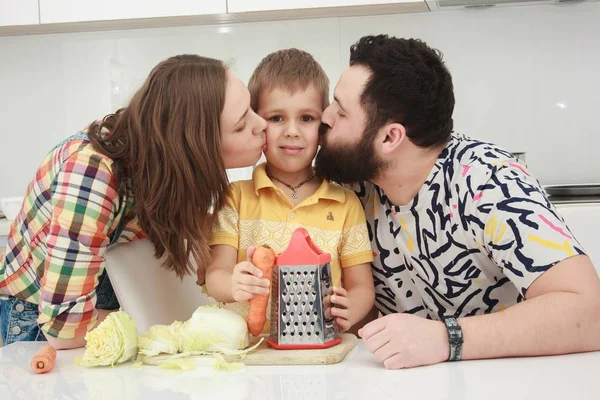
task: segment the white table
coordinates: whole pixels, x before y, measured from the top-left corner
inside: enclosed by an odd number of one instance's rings
[[[416,399],[420,400],[439,399],[531,400],[600,399],[600,352],[552,357],[474,361],[441,364],[435,366],[404,370],[389,371],[373,361],[370,354],[360,343],[341,364],[325,366],[248,367],[236,372],[217,372],[207,367],[187,372],[166,371],[151,367],[134,370],[131,363],[111,368],[85,369],[74,365],[73,358],[84,353],[82,349],[59,352],[55,369],[46,375],[34,375],[29,368],[30,359],[40,347],[41,343],[16,343],[0,349],[0,396],[1,400],[32,399],[203,399],[238,400],[304,399],[325,400],[360,399]]]

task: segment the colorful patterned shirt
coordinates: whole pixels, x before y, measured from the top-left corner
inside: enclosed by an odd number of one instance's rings
[[[132,196],[119,197],[113,172],[114,162],[109,158],[95,151],[84,132],[70,138],[56,147],[48,154],[28,186],[20,213],[12,224],[4,257],[0,265],[0,299],[10,295],[38,305],[40,314],[37,322],[45,334],[55,338],[66,339],[84,335],[95,323],[97,312],[95,308],[98,279],[104,270],[104,254],[114,232],[125,213],[132,209]],[[125,225],[118,242],[127,242],[145,237],[137,222],[136,217]]]
[[[553,205],[549,201],[538,181],[528,173],[526,166],[507,152],[491,144],[473,140],[463,136],[454,135],[440,155],[421,190],[409,204],[398,206],[391,204],[382,189],[371,183],[362,183],[351,186],[364,204],[371,241],[376,254],[373,264],[373,272],[376,289],[376,304],[381,313],[405,312],[438,320],[444,316],[468,316],[499,311],[523,300],[527,289],[541,274],[564,259],[584,252]]]

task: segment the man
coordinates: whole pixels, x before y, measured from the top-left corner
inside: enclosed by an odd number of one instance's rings
[[[316,164],[317,173],[328,179],[353,185],[365,208],[375,259],[373,263],[377,308],[384,316],[365,325],[359,332],[369,350],[389,369],[433,364],[448,360],[547,355],[600,350],[600,280],[590,260],[524,164],[501,148],[453,133],[454,94],[452,80],[439,52],[419,40],[394,38],[380,35],[364,37],[351,47],[350,65],[343,73],[334,92],[334,102],[325,110],[322,119],[326,126]]]

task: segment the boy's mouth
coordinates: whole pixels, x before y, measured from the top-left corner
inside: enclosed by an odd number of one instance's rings
[[[282,149],[284,153],[291,155],[295,155],[304,149],[302,147],[294,146],[280,146],[280,149]]]

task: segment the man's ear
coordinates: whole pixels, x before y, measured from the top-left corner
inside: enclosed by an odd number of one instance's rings
[[[389,154],[395,152],[402,143],[406,138],[406,129],[403,124],[395,123],[386,124],[380,131],[380,134],[382,139],[381,144],[381,150],[382,154]]]

